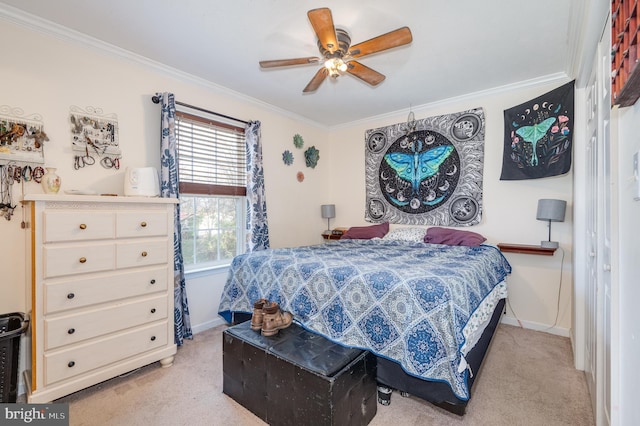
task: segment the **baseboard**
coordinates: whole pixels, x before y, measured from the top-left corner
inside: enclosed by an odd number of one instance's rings
[[[564,337],[570,337],[570,330],[556,326],[551,326],[544,324],[523,320],[519,320],[515,318],[509,316],[503,315],[501,321],[502,323],[515,326],[556,335]]]
[[[192,330],[193,334],[196,334],[215,327],[222,325],[226,323],[221,317],[219,317],[212,320],[199,324],[192,326]]]

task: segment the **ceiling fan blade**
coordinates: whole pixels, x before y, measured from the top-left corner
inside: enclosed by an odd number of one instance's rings
[[[328,75],[328,71],[325,67],[321,67],[312,79],[304,89],[302,93],[312,92],[318,89],[321,84]]]
[[[331,53],[333,53],[338,49],[338,45],[335,28],[334,26],[330,9],[326,8],[319,8],[308,11],[308,17],[319,41],[325,49]]]
[[[317,63],[321,60],[317,57],[306,57],[304,58],[285,59],[279,60],[268,60],[259,62],[261,68],[269,68],[286,66],[299,65],[304,65],[308,64]]]
[[[375,86],[382,82],[385,78],[384,75],[356,61],[350,61],[347,65],[347,72],[373,86]]]
[[[355,45],[351,46],[349,53],[350,56],[356,58],[407,44],[412,42],[412,35],[410,29],[407,27],[403,27]]]

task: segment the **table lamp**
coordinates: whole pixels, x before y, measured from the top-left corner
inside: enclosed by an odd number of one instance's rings
[[[333,204],[328,204],[326,205],[321,205],[321,214],[322,218],[326,218],[327,220],[327,228],[326,233],[330,233],[330,219],[335,217],[335,205]]]
[[[558,248],[559,245],[557,241],[551,241],[551,221],[559,222],[563,222],[564,220],[566,208],[566,201],[554,199],[540,199],[538,203],[536,220],[545,220],[549,222],[549,232],[547,241],[541,241],[541,247],[552,248]]]

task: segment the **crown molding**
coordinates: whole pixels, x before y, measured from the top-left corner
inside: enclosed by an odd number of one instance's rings
[[[365,125],[372,122],[388,119],[395,119],[398,115],[407,114],[407,109],[398,110],[387,113],[333,126],[328,126],[265,102],[222,86],[211,81],[158,62],[79,32],[28,13],[7,5],[0,9],[0,19],[10,22],[22,27],[71,43],[87,47],[111,56],[139,64],[149,69],[181,81],[189,82],[195,85],[206,88],[223,95],[229,96],[255,106],[306,124],[313,127],[331,131],[357,126]],[[481,98],[520,89],[525,89],[555,82],[568,82],[571,78],[568,73],[557,73],[528,80],[433,102],[417,106],[412,106],[411,111],[418,112],[428,110],[456,103],[469,102],[478,102]],[[584,26],[577,26],[572,33],[577,34]]]
[[[517,90],[533,88],[553,83],[564,84],[571,80],[566,73],[556,73],[519,82],[475,92],[430,103],[411,107],[410,111],[417,112],[422,112],[453,104],[464,103],[479,103],[483,98]],[[337,130],[349,127],[366,125],[372,122],[388,119],[396,119],[400,115],[405,115],[410,112],[406,109],[391,112],[344,124],[331,127],[331,130]]]
[[[295,120],[317,128],[328,130],[328,126],[324,125],[292,112],[235,91],[198,76],[183,71],[132,52],[61,25],[52,22],[7,5],[0,8],[0,19],[10,22],[18,26],[73,44],[80,45],[116,58],[132,62],[143,66],[151,70],[182,81],[188,82],[201,87],[209,89],[223,95],[229,96],[255,106]]]

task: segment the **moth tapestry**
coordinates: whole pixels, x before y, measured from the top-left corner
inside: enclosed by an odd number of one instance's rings
[[[504,111],[504,139],[503,166],[500,180],[519,180],[543,178],[565,174],[571,169],[571,159],[574,112],[574,80],[564,85],[530,101]]]
[[[483,108],[479,108],[457,113],[421,119],[365,131],[366,198],[365,219],[371,222],[387,222],[401,224],[451,226],[468,226],[477,224],[481,221],[485,122]]]

